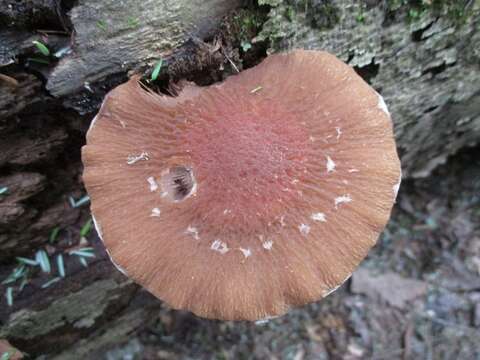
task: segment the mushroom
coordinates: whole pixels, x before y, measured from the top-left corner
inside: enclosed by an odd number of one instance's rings
[[[258,320],[282,315],[292,307],[298,307],[325,297],[345,281],[374,244],[389,218],[401,174],[390,118],[383,99],[348,66],[327,52],[297,50],[269,56],[259,65],[211,86],[203,87],[187,84],[178,97],[163,96],[143,88],[137,76],[109,92],[87,135],[87,145],[83,148],[84,180],[91,199],[91,208],[97,230],[113,259],[127,275],[176,309],[186,309],[202,317],[235,320]]]

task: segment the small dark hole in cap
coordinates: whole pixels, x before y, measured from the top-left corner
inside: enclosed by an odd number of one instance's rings
[[[162,176],[162,181],[163,191],[166,192],[168,197],[174,201],[180,201],[184,199],[190,195],[193,191],[196,183],[193,174],[192,170],[186,167],[182,166],[176,166],[169,169],[168,173]]]

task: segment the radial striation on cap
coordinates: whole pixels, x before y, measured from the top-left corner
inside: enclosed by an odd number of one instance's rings
[[[109,93],[87,135],[87,145],[83,148],[84,180],[91,199],[91,209],[105,245],[115,262],[132,278],[156,296],[178,309],[185,309],[207,318],[238,320],[255,320],[279,316],[291,308],[315,301],[327,295],[345,281],[374,244],[390,216],[401,174],[390,117],[383,99],[348,66],[326,52],[298,50],[269,56],[260,64],[218,84],[202,88],[188,83],[177,98],[159,95],[147,90],[134,78]]]

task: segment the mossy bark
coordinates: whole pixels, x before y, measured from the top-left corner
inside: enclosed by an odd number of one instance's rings
[[[406,2],[386,1],[354,1],[332,0],[326,1],[262,0],[272,5],[267,22],[257,39],[270,41],[272,51],[281,51],[293,48],[305,48],[329,51],[356,68],[359,74],[383,95],[394,120],[396,137],[402,161],[405,177],[426,177],[436,167],[461,148],[478,144],[480,140],[480,70],[480,4],[476,2],[465,2],[463,12],[459,11],[462,1],[443,6],[437,1],[432,8],[413,6]]]

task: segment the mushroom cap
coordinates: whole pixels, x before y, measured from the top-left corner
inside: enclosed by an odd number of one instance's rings
[[[269,56],[259,65],[208,87],[186,86],[178,97],[168,97],[145,90],[135,78],[109,92],[87,135],[87,144],[83,149],[84,181],[91,198],[91,208],[97,229],[114,262],[130,277],[174,308],[188,310],[202,317],[233,320],[256,320],[279,316],[292,307],[300,306],[326,296],[345,281],[374,244],[390,216],[401,174],[390,118],[383,99],[348,66],[327,52],[297,50]]]

